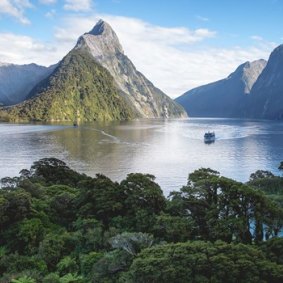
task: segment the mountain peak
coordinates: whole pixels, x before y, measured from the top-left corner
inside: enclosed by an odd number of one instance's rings
[[[109,24],[103,20],[101,18],[93,28],[90,32],[86,33],[80,37],[76,46],[78,49],[86,47],[89,49],[94,58],[99,58],[105,56],[114,55],[118,53],[124,53],[123,49],[116,34]]]
[[[96,35],[100,35],[108,33],[114,33],[114,32],[110,25],[106,22],[104,20],[100,19],[89,33],[89,34]]]
[[[228,79],[240,80],[244,83],[245,87],[245,91],[244,89],[245,94],[251,93],[250,92],[252,87],[261,73],[265,67],[267,63],[264,59],[260,59],[250,62],[248,61],[242,64],[232,73],[228,76]]]

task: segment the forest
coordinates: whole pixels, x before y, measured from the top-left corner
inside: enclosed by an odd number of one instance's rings
[[[167,282],[186,283],[205,282],[246,283],[283,282],[283,177],[275,175],[268,171],[260,170],[252,174],[248,182],[243,183],[221,176],[219,172],[206,168],[199,169],[189,174],[186,185],[165,197],[153,174],[130,173],[122,182],[115,182],[101,174],[91,177],[74,171],[64,162],[55,158],[44,158],[33,163],[30,169],[23,169],[17,177],[6,177],[1,180],[0,199],[0,283],[12,282],[17,283],[82,283],[87,282],[110,283],[162,283]],[[283,162],[279,168],[283,170]]]

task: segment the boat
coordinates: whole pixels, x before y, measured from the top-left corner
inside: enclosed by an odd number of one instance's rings
[[[204,142],[207,143],[211,143],[215,141],[215,133],[213,132],[206,132],[204,135]]]

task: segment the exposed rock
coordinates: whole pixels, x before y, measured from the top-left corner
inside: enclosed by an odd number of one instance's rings
[[[135,67],[128,57],[124,53],[123,49],[119,41],[117,36],[110,26],[110,25],[105,22],[100,20],[89,33],[87,33],[80,37],[75,48],[80,49],[88,50],[99,64],[106,68],[111,74],[120,90],[127,95],[128,98],[142,117],[152,118],[157,117],[187,117],[184,109],[168,97],[159,89],[154,86],[144,75],[137,71]]]
[[[253,62],[247,62],[241,65],[225,79],[192,89],[176,99],[176,101],[182,105],[186,110],[189,116],[196,117],[246,117],[247,105],[249,101],[248,96],[254,84],[266,65],[266,61],[261,59]]]

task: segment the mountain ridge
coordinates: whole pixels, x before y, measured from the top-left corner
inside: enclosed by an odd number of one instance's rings
[[[250,110],[247,117],[254,117],[264,119],[283,119],[283,44],[275,48],[270,55],[266,66],[254,85],[251,91],[249,104]]]
[[[246,105],[248,102],[248,96],[256,80],[266,65],[266,60],[261,59],[251,62],[246,62],[237,67],[235,71],[225,78],[193,89],[176,98],[176,101],[184,107],[189,116],[196,117],[240,118],[246,115]]]
[[[37,83],[46,77],[55,69],[56,65],[52,65],[48,67],[38,65],[34,63],[21,65],[14,64],[8,63],[0,63],[0,86],[1,84],[0,93],[0,105],[11,105],[19,103],[25,100],[32,89]]]

